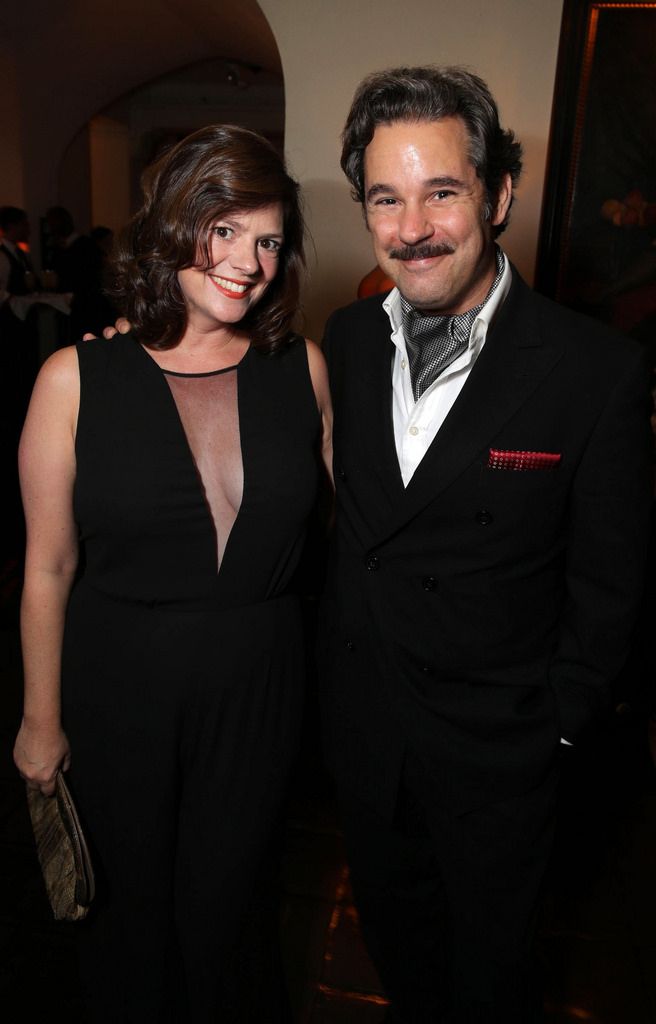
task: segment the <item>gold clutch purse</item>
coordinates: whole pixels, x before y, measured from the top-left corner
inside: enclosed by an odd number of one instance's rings
[[[41,868],[49,901],[56,920],[74,921],[84,918],[94,897],[95,887],[93,870],[86,842],[74,804],[62,773],[57,772],[55,796],[46,797],[38,790],[27,788],[28,805]]]

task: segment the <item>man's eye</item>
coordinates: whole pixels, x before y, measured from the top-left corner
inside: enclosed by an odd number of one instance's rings
[[[442,189],[435,193],[435,198],[440,199],[445,199],[450,197],[455,194],[452,190]]]
[[[394,197],[383,197],[375,201],[375,205],[380,206],[392,206],[396,205],[397,201]]]

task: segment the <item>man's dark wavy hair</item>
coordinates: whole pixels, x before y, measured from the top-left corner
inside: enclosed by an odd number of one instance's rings
[[[364,205],[364,154],[377,126],[398,121],[436,121],[449,117],[459,117],[464,123],[468,133],[470,159],[486,191],[485,217],[491,219],[504,174],[509,173],[514,188],[520,176],[522,165],[522,149],[513,132],[501,128],[496,104],[488,88],[481,78],[461,67],[424,66],[392,69],[372,74],[363,80],[356,92],[343,132],[341,165],[352,186],[352,198]],[[508,224],[508,214],[502,223],[492,230],[496,238]]]
[[[124,232],[114,252],[111,294],[130,322],[136,339],[156,349],[168,349],[178,344],[186,328],[187,316],[183,295],[178,282],[178,271],[194,266],[210,266],[209,232],[214,221],[236,211],[253,211],[280,202],[283,209],[284,239],[276,275],[262,298],[238,325],[249,333],[253,346],[272,353],[292,337],[292,322],[298,309],[301,271],[304,264],[303,240],[304,226],[298,185],[289,175],[280,156],[267,140],[246,128],[229,125],[213,125],[198,130],[174,146],[145,171],[142,183],[145,201]]]

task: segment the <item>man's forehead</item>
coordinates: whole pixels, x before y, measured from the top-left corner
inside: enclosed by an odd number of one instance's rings
[[[471,158],[469,135],[464,121],[458,117],[450,116],[438,119],[400,120],[378,124],[371,139],[364,152],[364,163],[365,177],[370,178],[372,170],[376,174],[376,168],[371,164],[385,163],[402,174],[414,164],[422,164],[428,172],[426,176],[427,181],[449,176],[447,166],[458,164],[462,173],[469,167],[476,175],[476,169]]]

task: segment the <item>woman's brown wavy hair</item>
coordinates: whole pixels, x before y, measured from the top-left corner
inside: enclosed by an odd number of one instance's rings
[[[234,125],[214,125],[198,130],[178,143],[145,171],[142,182],[145,202],[120,237],[114,255],[111,295],[130,322],[136,339],[155,349],[168,349],[178,344],[187,326],[187,314],[177,272],[198,264],[199,253],[205,253],[204,265],[209,266],[209,230],[216,220],[236,211],[256,210],[279,202],[283,209],[284,241],[280,254],[277,273],[260,301],[238,325],[249,333],[252,345],[272,353],[292,337],[292,321],[298,309],[301,270],[304,264],[303,242],[304,228],[298,184],[287,174],[283,161],[268,140],[249,130]]]

